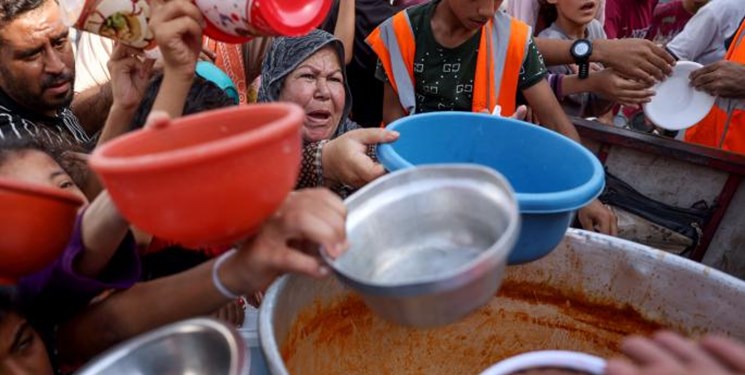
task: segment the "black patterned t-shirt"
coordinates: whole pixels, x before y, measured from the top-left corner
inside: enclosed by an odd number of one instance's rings
[[[472,107],[474,80],[480,41],[482,32],[479,30],[474,36],[455,48],[445,48],[437,42],[431,28],[431,18],[439,1],[435,1],[407,9],[415,37],[416,49],[414,61],[414,72],[417,112],[422,113],[438,111],[470,111]],[[530,87],[545,78],[547,71],[542,57],[531,38],[518,83],[518,88],[522,90]],[[376,77],[384,82],[388,80],[385,71],[379,61]]]

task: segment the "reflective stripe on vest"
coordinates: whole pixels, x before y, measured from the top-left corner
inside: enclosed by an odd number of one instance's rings
[[[519,79],[519,74],[526,56],[532,32],[530,27],[523,23],[513,19],[501,12],[497,12],[493,18],[483,27],[475,72],[472,111],[493,110],[498,103],[502,108],[504,114],[511,115],[515,110],[515,101]],[[417,113],[413,65],[416,50],[415,37],[407,11],[401,11],[374,30],[367,38],[367,42],[378,56],[394,91],[398,94],[401,107],[409,114]]]
[[[697,143],[730,151],[745,153],[745,99],[735,99],[717,98],[715,105],[707,116],[695,126],[686,131],[685,138],[687,142]],[[745,65],[745,21],[740,27],[736,36],[725,57],[726,60]]]

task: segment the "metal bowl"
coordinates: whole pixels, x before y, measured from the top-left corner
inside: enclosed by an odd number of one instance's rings
[[[367,305],[381,317],[399,324],[418,327],[430,327],[452,323],[489,301],[498,289],[508,257],[517,239],[520,223],[517,203],[509,183],[493,169],[472,165],[441,165],[409,169],[388,175],[362,189],[345,202],[348,208],[347,231],[352,248],[335,260],[326,258],[342,282],[361,293]]]
[[[139,336],[112,349],[96,358],[76,374],[81,375],[96,375],[100,374],[113,375],[119,374],[126,375],[136,374],[141,375],[179,374],[202,375],[247,375],[250,367],[250,362],[244,342],[237,332],[223,324],[211,319],[200,318],[176,323]]]

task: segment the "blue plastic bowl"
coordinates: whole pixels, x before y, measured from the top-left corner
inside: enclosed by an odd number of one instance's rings
[[[515,190],[520,208],[522,223],[519,239],[508,260],[509,264],[521,264],[541,258],[553,250],[561,240],[573,219],[574,212],[589,203],[601,193],[605,183],[603,167],[594,155],[579,144],[559,134],[532,124],[485,114],[462,112],[441,112],[406,117],[392,123],[387,129],[400,132],[400,139],[392,144],[380,145],[377,150],[379,160],[390,172],[419,165],[449,163],[473,163],[493,168],[507,178]]]

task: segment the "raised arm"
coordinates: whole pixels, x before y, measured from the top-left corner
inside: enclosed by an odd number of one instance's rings
[[[84,250],[76,260],[74,266],[79,274],[91,278],[95,278],[107,267],[129,230],[129,224],[121,215],[106,191],[102,191],[87,208],[82,218],[82,235]]]
[[[339,9],[334,32],[334,36],[341,41],[344,47],[345,65],[349,64],[352,60],[355,34],[355,6],[356,0],[340,0]]]
[[[139,50],[120,44],[114,48],[108,65],[111,77],[111,85],[113,96],[113,103],[105,124],[98,141],[98,146],[125,133],[129,130],[131,122],[148,86],[155,60],[145,60]]]
[[[202,50],[202,30],[205,24],[202,14],[196,5],[190,0],[154,0],[150,2],[153,9],[153,15],[150,21],[150,26],[163,56],[164,70],[164,78],[153,105],[152,111],[162,111],[166,113],[172,118],[180,117],[183,113],[184,106],[195,75],[196,64]]]
[[[332,256],[339,256],[347,248],[345,229],[346,210],[341,200],[324,188],[292,193],[276,213],[262,228],[259,234],[245,243],[235,252],[228,252],[219,258],[182,273],[137,285],[130,289],[118,292],[99,302],[91,305],[88,309],[60,327],[58,334],[59,355],[65,363],[80,363],[124,340],[171,322],[209,314],[241,295],[250,295],[257,291],[263,291],[280,275],[287,272],[298,272],[314,277],[325,277],[330,273],[317,254],[318,245],[323,245]],[[317,244],[308,248],[295,248],[289,244]]]
[[[640,80],[652,84],[656,81],[661,81],[672,72],[672,67],[675,63],[675,58],[663,48],[648,40],[640,39],[619,39],[615,40],[594,40],[591,61],[601,63],[612,68],[622,75],[631,79]],[[547,65],[559,65],[575,63],[570,53],[570,49],[573,42],[568,40],[536,38],[536,46],[544,57]]]

